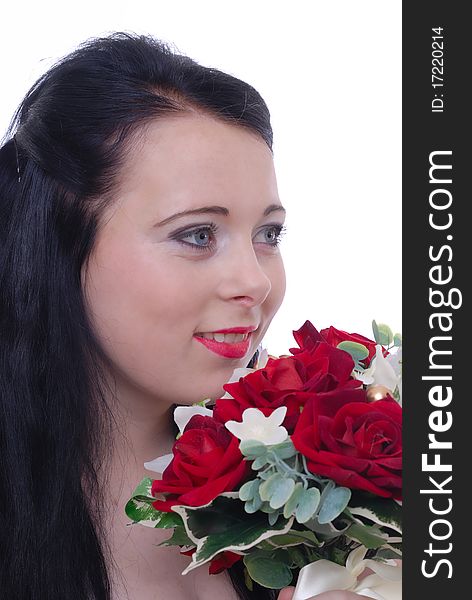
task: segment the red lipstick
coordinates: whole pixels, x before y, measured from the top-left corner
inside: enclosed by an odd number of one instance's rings
[[[233,328],[217,330],[210,333],[242,333],[242,334],[251,332],[256,330],[258,326],[250,326],[248,327],[233,327]]]
[[[209,339],[201,337],[196,334],[193,337],[199,342],[213,352],[227,358],[243,358],[248,352],[251,341],[251,333],[249,332],[247,339],[240,342],[231,343],[219,342],[213,339]],[[222,330],[214,333],[246,333],[246,331]],[[242,328],[234,328],[238,330]],[[248,328],[251,330],[254,328]]]

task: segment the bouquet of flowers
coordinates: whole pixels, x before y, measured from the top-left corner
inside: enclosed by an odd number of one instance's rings
[[[124,509],[133,523],[174,530],[164,545],[177,545],[191,558],[183,574],[207,564],[210,573],[219,573],[237,561],[243,561],[248,588],[254,583],[277,590],[297,581],[294,599],[301,600],[331,589],[346,589],[379,599],[401,598],[401,568],[395,559],[401,558],[402,438],[401,377],[401,335],[392,333],[388,326],[373,323],[374,340],[330,327],[319,332],[308,320],[293,334],[298,347],[289,349],[290,354],[274,357],[262,351],[254,368],[236,369],[229,382],[224,385],[225,394],[210,407],[206,399],[193,406],[177,406],[174,417],[180,431],[171,454],[145,464],[146,468],[162,475],[159,479],[143,478]],[[372,573],[360,580],[357,577],[367,566]]]

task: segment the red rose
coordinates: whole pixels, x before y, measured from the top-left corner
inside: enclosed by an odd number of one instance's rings
[[[233,397],[217,399],[214,411],[214,417],[223,423],[229,420],[241,421],[244,410],[251,407],[259,408],[267,417],[279,406],[287,406],[287,412],[283,425],[292,432],[300,414],[300,409],[314,392],[325,392],[346,385],[354,387],[360,386],[361,382],[350,378],[354,365],[350,355],[323,342],[316,342],[309,351],[304,351],[292,356],[288,356],[275,359],[269,358],[266,366],[240,378],[238,382],[228,383],[222,387]]]
[[[224,551],[216,556],[210,563],[209,568],[209,574],[217,574],[229,568],[234,564],[240,560],[243,559],[243,555],[237,554],[233,552],[229,551]]]
[[[316,394],[307,402],[299,418],[292,440],[297,450],[307,458],[307,467],[315,474],[330,478],[340,485],[353,489],[365,490],[379,496],[401,499],[402,481],[402,409],[393,398],[371,402],[367,402],[365,390],[360,389],[338,389],[331,392]]]
[[[227,569],[240,560],[243,559],[243,555],[239,554],[229,551],[223,551],[215,556],[210,562],[209,567],[209,574],[218,574]],[[190,550],[182,551],[181,550],[181,554],[188,556],[192,556],[196,551],[195,547]]]
[[[172,507],[177,504],[192,506],[206,505],[224,491],[233,491],[247,473],[248,467],[239,449],[239,441],[220,423],[208,416],[194,415],[190,420],[181,437],[173,444],[173,462],[165,469],[161,480],[154,480],[151,489],[153,495],[166,494],[166,500],[157,500],[152,504],[157,510],[170,512]]]
[[[366,369],[369,365],[376,352],[376,342],[356,333],[349,333],[339,330],[332,326],[321,330],[321,335],[325,338],[326,342],[335,347],[337,347],[339,343],[346,341],[356,342],[365,346],[369,352],[368,357],[362,361]],[[388,354],[385,350],[384,356]]]
[[[289,351],[295,355],[304,351],[313,349],[318,342],[324,342],[326,341],[322,335],[318,331],[308,319],[298,330],[292,331],[295,340],[299,346],[299,348],[290,348]]]

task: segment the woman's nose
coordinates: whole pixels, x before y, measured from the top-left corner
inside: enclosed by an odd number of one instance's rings
[[[223,273],[223,277],[220,284],[220,293],[226,299],[232,299],[237,300],[243,304],[249,306],[256,306],[262,304],[270,293],[272,286],[271,280],[256,253],[252,244],[242,243],[234,247],[228,254],[227,261],[222,265]]]

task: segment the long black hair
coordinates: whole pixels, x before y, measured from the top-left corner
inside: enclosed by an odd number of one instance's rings
[[[257,132],[272,151],[272,132],[268,108],[258,92],[246,83],[217,69],[204,67],[151,36],[117,32],[108,36],[90,39],[56,63],[30,88],[15,114],[0,148],[0,597],[24,600],[109,600],[111,593],[106,538],[103,531],[104,511],[99,473],[105,468],[113,414],[107,405],[106,379],[99,365],[107,363],[86,313],[80,275],[91,254],[103,211],[113,200],[122,165],[137,136],[150,121],[191,109]],[[231,578],[241,598],[271,598],[273,594],[258,588],[252,593],[245,591],[241,563],[231,570]]]

